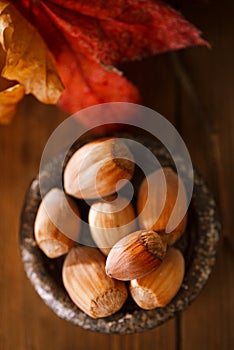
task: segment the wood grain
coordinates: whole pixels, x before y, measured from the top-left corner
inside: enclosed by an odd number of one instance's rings
[[[189,149],[194,164],[206,179],[217,200],[223,224],[222,237],[216,266],[205,289],[189,309],[182,315],[181,330],[181,349],[233,349],[234,339],[233,333],[234,325],[234,297],[233,293],[234,287],[234,256],[232,246],[234,242],[233,229],[232,199],[234,194],[233,178],[234,174],[234,167],[233,154],[234,150],[233,137],[234,129],[233,114],[234,110],[233,89],[234,72],[233,65],[234,58],[233,27],[232,17],[234,13],[234,5],[232,1],[225,1],[225,5],[217,1],[210,3],[195,3],[189,7],[187,2],[182,0],[181,5],[188,18],[202,28],[212,45],[212,50],[202,48],[190,49],[180,54],[178,59],[188,84],[184,84],[181,74],[178,78],[180,118],[180,131]]]
[[[234,327],[234,300],[233,296],[234,284],[234,277],[233,273],[234,269],[234,262],[233,253],[225,240],[220,246],[220,249],[215,269],[214,270],[207,285],[197,299],[183,315],[182,320],[182,328],[181,349],[189,349],[212,350],[216,349],[229,350],[233,348],[234,340],[234,335],[233,331]]]
[[[188,6],[184,0],[181,5],[184,11],[192,21],[202,28],[212,46],[210,50],[203,48],[185,50],[182,54],[181,59],[185,68],[188,73],[196,92],[199,105],[202,110],[202,122],[197,114],[197,110],[191,109],[191,103],[187,106],[187,110],[183,110],[183,124],[185,139],[189,141],[193,149],[197,148],[195,162],[198,167],[202,164],[201,169],[209,181],[211,187],[215,192],[216,196],[219,200],[221,213],[223,220],[223,233],[234,243],[232,228],[234,224],[234,216],[230,214],[230,209],[234,192],[233,180],[234,174],[233,158],[234,146],[233,136],[234,128],[234,120],[233,116],[234,104],[233,94],[234,92],[233,82],[234,78],[234,45],[233,36],[234,28],[232,19],[234,12],[234,3],[230,0],[226,0],[223,6],[216,0],[209,4],[199,3]],[[187,96],[183,96],[184,105],[186,105]],[[199,151],[202,147],[204,153],[202,156]]]

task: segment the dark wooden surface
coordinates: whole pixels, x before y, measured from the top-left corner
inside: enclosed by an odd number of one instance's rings
[[[176,125],[188,146],[194,164],[208,182],[217,200],[223,223],[222,234],[216,266],[205,288],[190,308],[177,318],[154,330],[138,335],[125,336],[97,334],[77,328],[56,317],[39,298],[31,286],[24,273],[20,258],[18,242],[19,218],[25,192],[31,180],[37,172],[43,148],[50,134],[65,117],[63,113],[52,107],[46,107],[29,98],[23,102],[17,115],[10,127],[0,126],[0,162],[1,166],[0,185],[0,232],[1,236],[0,273],[0,350],[37,350],[110,349],[114,350],[155,348],[165,350],[219,350],[234,349],[234,221],[233,208],[234,188],[233,184],[234,172],[233,152],[234,148],[234,64],[234,24],[233,26],[234,5],[231,0],[220,1],[180,1],[180,6],[189,19],[201,28],[212,45],[212,49],[200,48],[192,48],[176,54],[163,55],[124,66],[126,74],[140,86],[144,99],[144,103],[161,113]]]

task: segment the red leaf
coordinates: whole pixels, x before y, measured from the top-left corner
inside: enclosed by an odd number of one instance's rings
[[[192,45],[203,45],[207,43],[200,36],[198,30],[189,23],[176,11],[166,4],[158,0],[88,0],[84,1],[74,0],[36,0],[32,1],[26,0],[11,0],[37,28],[47,43],[57,62],[59,72],[66,90],[60,100],[60,105],[68,111],[73,112],[90,105],[104,102],[119,101],[137,102],[139,98],[137,89],[123,77],[111,65],[120,63],[126,60],[139,59],[144,56],[182,48]]]

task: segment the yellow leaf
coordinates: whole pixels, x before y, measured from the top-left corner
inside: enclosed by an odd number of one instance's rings
[[[6,13],[5,15],[4,11],[7,6],[9,6],[9,3],[7,2],[0,1],[0,42],[5,52],[7,49],[7,44],[8,46],[10,42],[14,31],[14,27],[12,22],[10,14]]]
[[[16,111],[18,103],[19,103],[24,96],[25,95],[25,91],[24,87],[16,82],[12,81],[10,81],[1,77],[0,78],[0,123],[3,124],[9,124],[12,119]],[[4,50],[3,50],[0,45],[0,72],[5,64],[5,54]]]
[[[0,0],[0,15],[9,4],[9,2],[8,1]]]
[[[0,91],[0,103],[8,107],[8,102],[4,103],[4,98],[17,102],[24,90],[26,94],[32,93],[37,99],[44,103],[51,104],[55,104],[58,100],[63,90],[62,84],[56,69],[56,65],[54,59],[43,40],[37,31],[14,7],[6,1],[0,1],[0,43],[2,47],[2,51],[5,51],[5,57],[0,57],[0,67],[2,71],[2,77],[8,80],[20,83],[14,86],[9,89],[5,91]],[[0,121],[7,118],[0,115]],[[2,88],[0,79],[0,90]],[[2,113],[2,107],[1,105],[0,113]]]
[[[18,84],[3,90],[5,91],[0,91],[0,123],[2,124],[6,124],[10,123],[11,120],[16,112],[17,106],[17,105],[25,95],[25,91],[23,86],[19,84]]]
[[[8,1],[0,1],[0,69],[1,73],[0,82],[0,123],[7,124],[10,122],[16,111],[18,104],[26,94],[32,93],[40,102],[55,104],[59,98],[63,90],[62,84],[56,70],[56,66],[53,58],[44,42],[34,27],[30,25]]]

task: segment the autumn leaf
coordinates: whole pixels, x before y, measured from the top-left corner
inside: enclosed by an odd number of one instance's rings
[[[17,109],[17,105],[25,95],[25,91],[23,86],[19,84],[17,84],[13,86],[0,92],[0,123],[5,124],[9,124],[10,120],[11,121],[15,114]]]
[[[183,48],[193,45],[206,45],[207,43],[201,38],[198,30],[183,18],[181,14],[160,0],[68,0],[12,0],[12,2],[21,12],[39,31],[56,59],[58,71],[65,87],[64,91],[59,101],[60,106],[71,113],[88,106],[100,103],[114,101],[120,101],[139,102],[139,91],[129,82],[123,76],[114,66],[122,62],[141,58],[150,55]]]
[[[5,124],[9,123],[16,111],[17,105],[24,96],[26,94],[32,93],[37,99],[44,103],[55,104],[58,100],[63,90],[62,84],[57,72],[56,64],[44,41],[36,29],[7,1],[0,1],[0,68],[1,72],[0,85],[0,122]]]

